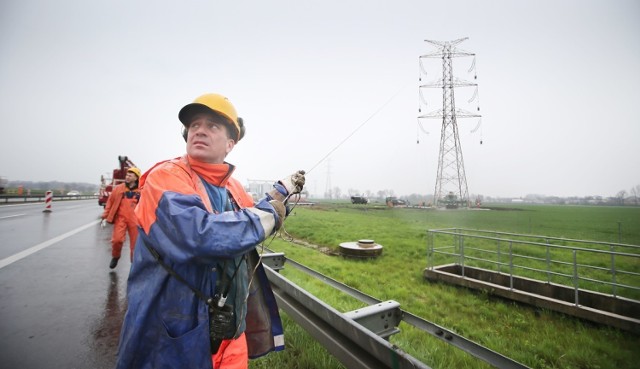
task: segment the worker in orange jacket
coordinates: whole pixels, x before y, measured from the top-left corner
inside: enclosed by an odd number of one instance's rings
[[[136,240],[138,235],[137,220],[134,211],[140,197],[140,192],[138,186],[141,172],[137,167],[132,167],[127,170],[125,178],[125,182],[118,185],[114,188],[108,199],[102,216],[102,220],[101,224],[102,228],[106,227],[106,223],[114,224],[111,242],[112,244],[112,257],[109,268],[114,269],[117,265],[127,233],[129,234],[130,254],[130,260],[132,260]]]
[[[257,249],[258,245],[270,237],[281,227],[286,215],[286,204],[291,195],[301,192],[305,182],[304,171],[299,171],[278,181],[262,199],[255,201],[233,175],[235,166],[226,161],[226,157],[244,136],[246,129],[235,108],[224,95],[207,93],[181,109],[177,116],[183,125],[183,137],[186,142],[186,154],[181,157],[160,162],[140,177],[142,196],[135,212],[139,222],[139,236],[127,285],[127,310],[121,330],[116,369],[163,369],[170,368],[193,369],[248,369],[248,360],[284,349],[284,333],[277,303]]]

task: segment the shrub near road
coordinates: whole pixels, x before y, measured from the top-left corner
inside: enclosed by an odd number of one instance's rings
[[[426,229],[458,227],[613,242],[640,244],[640,208],[547,206],[520,206],[516,209],[493,210],[489,211],[471,210],[442,211],[406,208],[402,209],[359,205],[320,205],[307,208],[296,207],[285,223],[286,234],[315,246],[304,246],[278,238],[268,245],[272,249],[380,300],[397,300],[401,308],[435,323],[532,368],[635,368],[640,358],[640,337],[603,326],[598,326],[557,313],[520,305],[462,288],[424,281],[421,273],[426,266]],[[489,368],[489,365],[406,324],[400,324],[401,333],[391,336],[390,341],[433,368]],[[287,350],[250,363],[252,368],[342,368],[340,364],[333,358],[303,330],[285,317]],[[349,311],[364,306],[360,302],[342,294],[318,281],[284,265],[282,274],[341,312]],[[353,260],[334,255],[340,243],[372,238],[384,247],[382,256],[373,260]]]

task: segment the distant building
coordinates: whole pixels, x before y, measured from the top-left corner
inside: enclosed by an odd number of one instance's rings
[[[255,201],[263,197],[268,192],[273,188],[273,184],[277,181],[273,180],[248,180],[248,187],[245,189],[251,194]]]
[[[245,189],[253,197],[254,201],[256,201],[264,197],[266,193],[267,193],[273,189],[273,184],[278,181],[274,180],[248,180],[247,179],[248,185]],[[301,193],[293,196],[288,200],[291,202],[302,201],[306,201],[308,196],[308,192],[305,188]]]

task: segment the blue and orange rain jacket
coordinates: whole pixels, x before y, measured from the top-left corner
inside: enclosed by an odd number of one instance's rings
[[[116,368],[212,368],[212,357],[209,344],[209,316],[206,303],[187,286],[170,275],[158,262],[143,243],[149,245],[159,253],[163,261],[192,286],[213,297],[222,262],[245,256],[250,284],[245,323],[249,357],[253,358],[284,349],[283,329],[275,299],[255,247],[273,232],[278,215],[265,197],[255,204],[239,182],[231,177],[234,167],[229,164],[209,164],[198,162],[186,156],[159,163],[140,178],[141,198],[135,212],[139,222],[140,230],[128,283],[128,309],[122,326]],[[214,210],[202,179],[213,185],[226,189],[235,210],[220,212]]]

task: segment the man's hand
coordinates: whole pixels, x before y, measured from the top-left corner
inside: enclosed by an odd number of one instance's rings
[[[288,193],[286,194],[289,195],[295,194],[301,192],[305,183],[305,170],[300,170],[295,173],[279,181],[280,184],[284,186]]]
[[[103,228],[105,228],[107,223],[106,219],[103,219],[100,224],[101,228],[105,229]]]
[[[282,202],[286,205],[289,197],[294,194],[299,193],[302,189],[305,183],[304,170],[300,170],[295,173],[273,184],[273,188],[268,194],[271,198]]]

